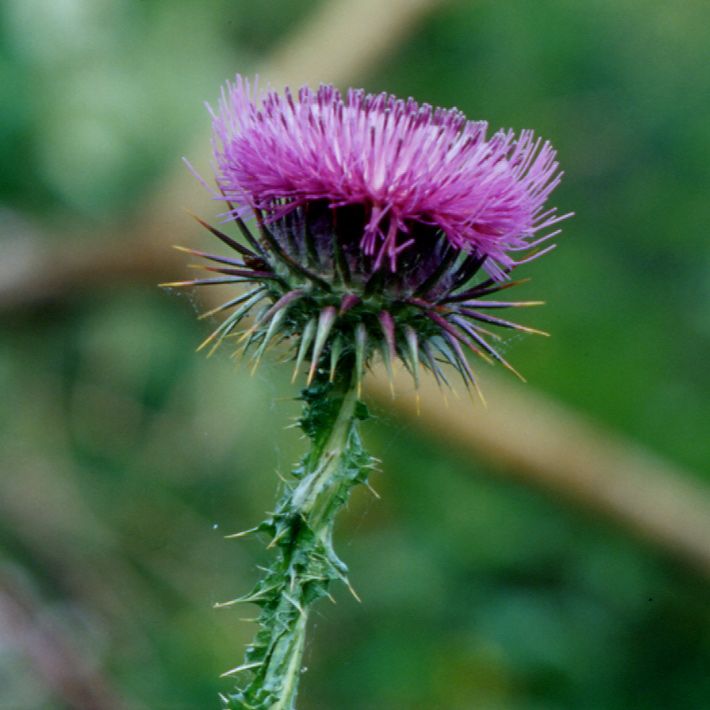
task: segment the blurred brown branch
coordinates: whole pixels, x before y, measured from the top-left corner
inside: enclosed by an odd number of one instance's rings
[[[475,408],[466,400],[445,407],[434,384],[427,381],[422,389],[423,415],[416,419],[428,433],[499,465],[520,480],[602,512],[665,549],[689,561],[710,578],[710,494],[691,482],[693,477],[630,442],[597,429],[577,413],[544,400],[530,388],[504,386],[486,377],[485,388],[491,408]],[[43,239],[13,241],[0,234],[3,247],[17,245],[15,262],[6,258],[0,276],[0,308],[8,309],[47,298],[60,297],[79,287],[103,285],[110,280],[163,280],[179,276],[182,267],[165,242],[187,242],[194,225],[178,208],[188,204],[193,211],[211,213],[205,193],[186,169],[180,169],[156,194],[136,220],[117,229],[109,249],[76,239],[73,245],[48,250]],[[385,3],[372,0],[328,3],[266,63],[259,77],[275,86],[332,81],[339,85],[368,70],[430,10],[443,3],[436,0],[398,0]],[[377,381],[368,389],[371,396],[404,416],[413,416],[413,397],[402,396],[390,402],[387,385]],[[197,171],[208,175],[206,138],[202,137],[188,154]],[[401,393],[411,389],[410,383],[397,383]]]
[[[687,472],[638,445],[593,423],[578,413],[531,390],[529,386],[511,384],[487,371],[482,385],[489,405],[473,404],[468,397],[448,397],[447,403],[432,378],[425,378],[420,388],[418,406],[409,374],[402,369],[396,377],[397,400],[392,403],[385,377],[372,382],[366,392],[380,405],[395,409],[397,413],[412,420],[426,436],[445,442],[473,458],[484,457],[513,479],[545,490],[603,515],[686,562],[710,579],[710,492]]]
[[[170,269],[179,269],[182,265],[174,250],[166,248],[165,240],[145,240],[138,229],[117,232],[114,238],[97,243],[85,225],[69,231],[69,235],[49,235],[47,230],[5,209],[0,214],[0,246],[3,255],[0,261],[0,313],[64,297],[79,291],[133,281],[154,283],[164,277]]]

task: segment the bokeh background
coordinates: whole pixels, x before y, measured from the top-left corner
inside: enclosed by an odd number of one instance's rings
[[[525,317],[553,337],[512,337],[505,352],[531,384],[518,386],[485,366],[478,369],[488,399],[515,403],[490,435],[481,405],[447,410],[442,397],[424,398],[421,416],[410,416],[405,397],[387,401],[376,378],[369,387],[374,417],[364,427],[365,441],[383,465],[372,481],[382,499],[357,491],[336,535],[362,604],[340,588],[315,611],[299,707],[347,710],[703,710],[710,707],[710,421],[710,6],[706,0],[379,0],[102,0],[2,0],[0,18],[0,706],[1,710],[205,710],[219,707],[217,693],[232,686],[218,675],[238,664],[255,627],[241,620],[255,610],[215,611],[211,605],[246,593],[267,556],[260,542],[225,540],[223,535],[253,526],[273,504],[278,479],[304,451],[296,431],[283,429],[299,411],[287,369],[266,363],[254,377],[234,369],[227,350],[209,359],[194,352],[210,325],[197,319],[202,296],[160,290],[155,283],[186,277],[185,261],[169,245],[213,246],[182,211],[184,206],[211,220],[218,208],[181,162],[183,155],[209,176],[209,118],[202,102],[216,102],[220,86],[238,72],[275,83],[333,81],[461,109],[494,127],[531,128],[555,144],[566,175],[553,200],[563,212],[575,211],[554,251],[523,270],[532,280],[518,295],[548,302]],[[471,432],[449,440],[446,416]]]

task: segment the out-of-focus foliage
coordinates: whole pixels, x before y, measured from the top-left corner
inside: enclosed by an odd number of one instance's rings
[[[203,102],[214,97],[216,86],[249,56],[249,46],[229,44],[231,28],[240,21],[239,6],[220,0],[205,3],[163,0],[113,0],[97,3],[90,0],[7,0],[2,7],[3,36],[0,51],[0,81],[3,87],[0,108],[0,150],[3,156],[2,192],[26,208],[48,214],[62,207],[92,216],[118,212],[136,201],[179,157],[176,152],[185,146],[204,119]]]
[[[283,426],[298,412],[286,369],[263,364],[255,378],[234,369],[225,353],[208,360],[192,351],[207,332],[190,300],[141,284],[79,290],[67,299],[3,313],[0,346],[0,709],[125,708],[177,710],[217,708],[218,674],[238,664],[254,630],[238,613],[211,610],[211,605],[248,591],[267,552],[255,541],[224,541],[222,535],[252,526],[274,502],[277,476],[301,456],[302,442]],[[363,86],[462,109],[494,127],[533,128],[557,147],[567,176],[554,198],[562,210],[575,210],[556,251],[524,269],[534,280],[520,289],[520,297],[545,298],[547,307],[526,313],[527,322],[553,333],[553,338],[513,338],[507,355],[532,383],[697,472],[705,482],[710,471],[710,249],[707,231],[710,187],[710,5],[699,0],[632,2],[628,0],[481,0],[446,4],[370,77],[360,77]],[[710,608],[707,585],[694,571],[660,555],[601,519],[490,477],[481,462],[462,460],[380,412],[362,431],[384,468],[372,481],[383,500],[359,492],[335,535],[362,605],[341,588],[317,609],[300,701],[302,708],[497,710],[710,709]],[[265,4],[219,0],[4,0],[0,13],[0,213],[12,211],[62,234],[62,224],[90,220],[101,240],[115,219],[135,212],[209,122],[201,102],[216,100],[220,85],[237,71],[246,73],[307,15],[302,2],[278,0]],[[75,699],[51,671],[65,664],[97,689],[94,703]],[[13,240],[0,224],[0,245]]]

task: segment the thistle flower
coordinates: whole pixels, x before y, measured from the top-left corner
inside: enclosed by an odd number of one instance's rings
[[[552,147],[524,131],[517,140],[509,130],[486,138],[487,124],[467,121],[461,113],[350,90],[345,99],[331,86],[300,90],[298,99],[267,90],[259,98],[240,77],[223,91],[219,112],[213,115],[217,199],[227,202],[225,220],[237,223],[244,243],[198,220],[237,254],[226,257],[188,250],[217,264],[202,267],[218,275],[177,285],[245,284],[249,287],[207,314],[231,312],[202,345],[215,348],[251,314],[254,322],[240,336],[242,354],[250,349],[256,366],[266,349],[285,340],[295,361],[294,379],[307,364],[307,387],[301,391],[305,409],[299,423],[312,445],[289,479],[273,514],[251,531],[269,535],[278,557],[250,593],[217,606],[251,603],[260,606],[259,629],[241,664],[222,675],[238,678],[234,691],[221,697],[227,710],[294,710],[310,608],[338,580],[348,583],[347,568],[332,549],[334,518],[356,484],[365,483],[375,462],[361,446],[356,425],[368,415],[359,398],[362,373],[376,355],[382,356],[391,376],[394,361],[399,357],[418,383],[420,366],[428,367],[441,383],[446,381],[439,363],[448,362],[458,370],[467,386],[478,387],[464,351],[510,366],[491,343],[491,326],[531,332],[537,331],[491,314],[498,309],[534,304],[488,298],[514,284],[508,279],[513,267],[543,253],[546,248],[515,259],[518,253],[535,248],[555,233],[538,235],[562,218],[543,205],[560,178]],[[254,216],[259,231],[253,234],[243,221]]]
[[[499,131],[487,139],[487,123],[469,121],[457,109],[443,110],[413,101],[349,90],[345,99],[333,86],[302,87],[296,100],[287,88],[283,96],[268,89],[260,94],[238,75],[236,83],[227,85],[213,119],[213,143],[218,199],[228,203],[225,221],[235,220],[246,242],[242,244],[206,223],[201,223],[238,254],[234,259],[192,251],[220,265],[205,268],[221,276],[178,284],[251,284],[251,288],[205,315],[235,309],[202,344],[216,346],[252,312],[256,320],[241,336],[242,352],[251,349],[256,364],[269,346],[284,340],[292,345],[296,375],[307,363],[309,384],[318,367],[329,367],[331,379],[344,357],[355,361],[358,383],[374,355],[380,353],[390,373],[395,359],[400,358],[418,383],[420,365],[430,368],[441,383],[446,381],[439,362],[453,364],[467,385],[477,388],[476,379],[464,353],[468,349],[485,360],[497,360],[512,370],[489,340],[499,338],[488,329],[493,326],[529,332],[539,332],[489,313],[498,309],[536,304],[484,298],[510,287],[511,269],[547,251],[550,247],[516,258],[556,234],[544,231],[563,218],[543,205],[560,178],[553,148],[525,130],[516,139],[512,131]],[[254,237],[243,221],[255,216],[260,234]]]

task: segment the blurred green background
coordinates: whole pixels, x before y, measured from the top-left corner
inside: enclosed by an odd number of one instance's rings
[[[287,369],[264,364],[254,378],[234,369],[226,351],[208,360],[194,352],[209,327],[196,319],[200,299],[160,291],[154,283],[185,275],[165,241],[166,274],[155,247],[136,252],[138,267],[111,274],[111,258],[98,276],[83,272],[60,292],[49,289],[66,262],[45,255],[113,254],[118,234],[140,245],[142,216],[166,179],[186,171],[179,159],[206,160],[209,119],[202,102],[215,103],[224,80],[255,71],[324,4],[288,0],[4,0],[0,8],[0,457],[0,710],[208,710],[231,684],[217,675],[239,664],[255,627],[240,620],[254,611],[216,612],[210,606],[248,591],[266,554],[260,542],[224,541],[223,535],[255,525],[274,502],[277,477],[302,455],[303,442],[285,426],[298,411]],[[710,488],[710,8],[706,0],[464,0],[436,3],[352,83],[464,111],[497,127],[531,128],[556,146],[566,175],[553,200],[562,212],[575,211],[554,251],[524,270],[534,279],[519,294],[549,304],[526,315],[526,323],[553,333],[551,338],[512,338],[506,353],[531,385],[687,469],[702,488]],[[336,588],[337,606],[323,602],[315,611],[299,706],[316,710],[597,710],[710,709],[710,586],[706,572],[641,540],[621,524],[531,486],[516,485],[479,458],[453,452],[390,411],[378,410],[364,429],[365,441],[384,464],[372,482],[383,500],[359,490],[340,524],[337,540],[363,604]],[[182,208],[207,204],[197,183],[194,204],[167,205],[180,221]],[[192,247],[209,242],[195,229]]]

